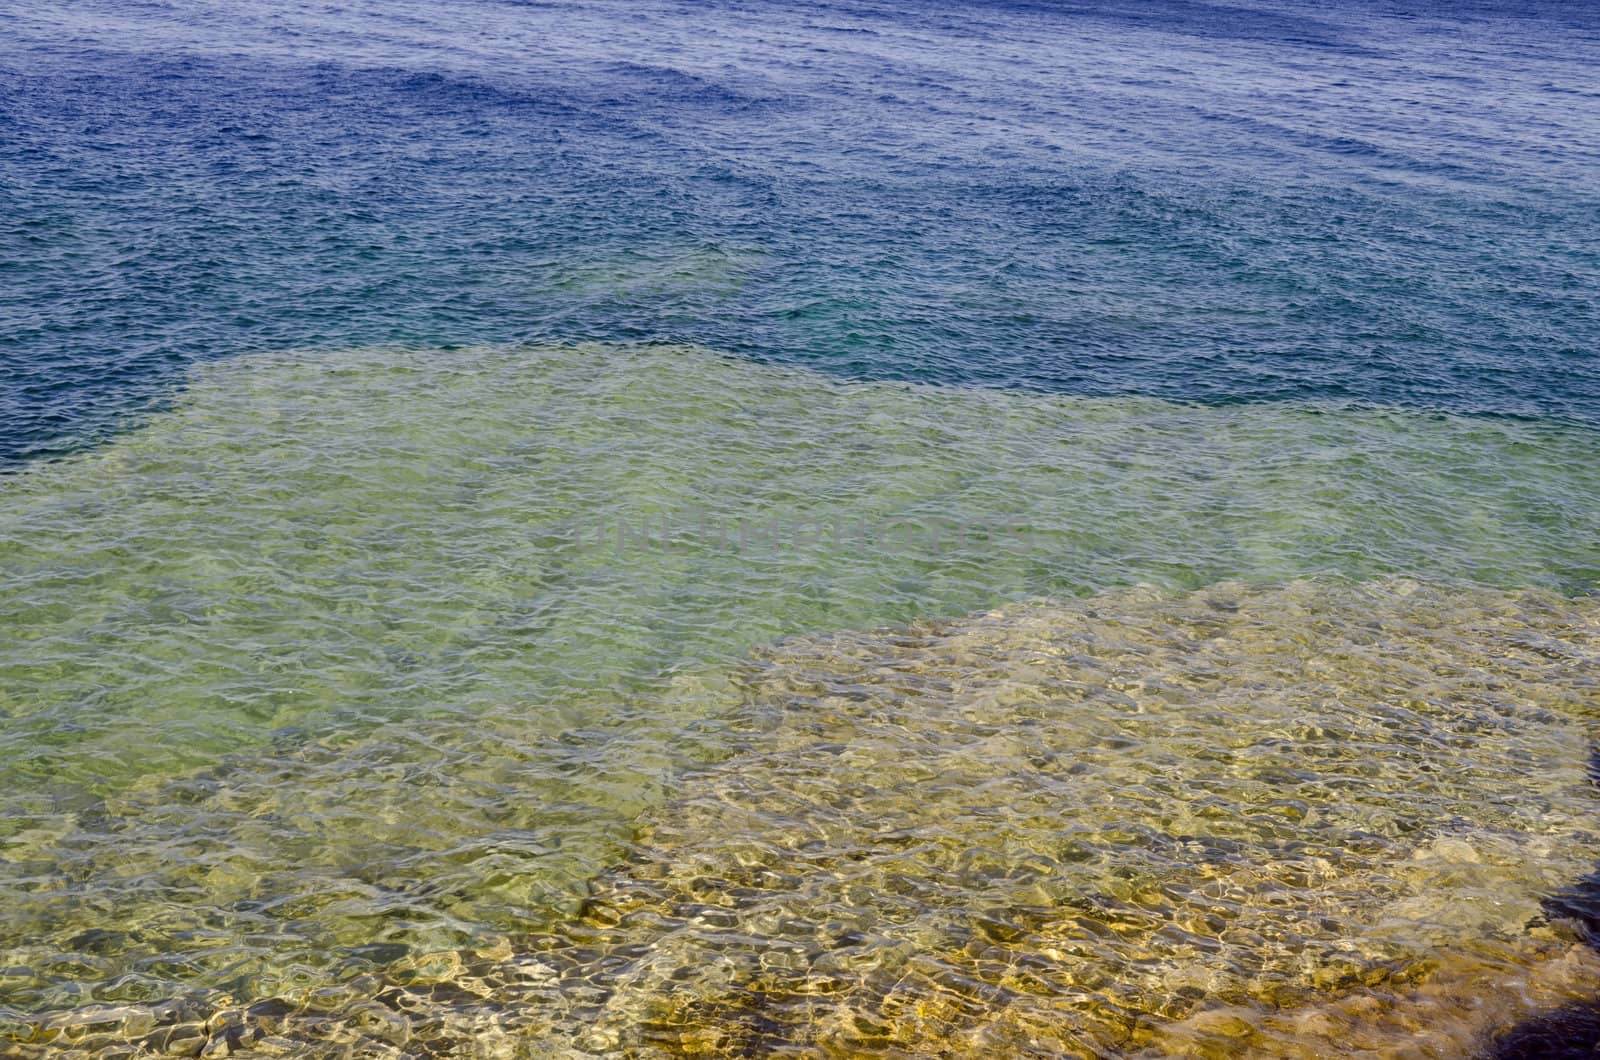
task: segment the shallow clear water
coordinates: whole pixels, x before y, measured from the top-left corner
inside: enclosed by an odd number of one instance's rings
[[[573,347],[264,356],[219,363],[198,374],[175,410],[97,450],[4,479],[0,542],[6,564],[4,679],[9,998],[24,1010],[161,999],[203,988],[249,997],[284,995],[410,954],[468,946],[570,915],[591,879],[633,849],[637,816],[673,795],[676,775],[730,754],[745,697],[736,678],[750,649],[789,635],[953,615],[1002,600],[1138,582],[1184,590],[1234,578],[1367,580],[1392,575],[1571,591],[1594,577],[1600,496],[1588,431],[1529,423],[1283,403],[1219,407],[886,383],[848,383],[682,347]],[[1510,773],[1466,778],[1449,807],[1412,807],[1419,843],[1528,793],[1523,771],[1549,775],[1583,813],[1587,651],[1532,618],[1514,621],[1504,648],[1555,636],[1556,663],[1500,694],[1508,711],[1546,705],[1526,722],[1560,764],[1488,750]],[[1177,624],[1179,664],[1240,680],[1239,667],[1260,666],[1264,699],[1219,703],[1270,729],[1300,706],[1265,647],[1217,662]],[[1584,830],[1539,811],[1523,825],[1566,840],[1504,856],[1530,893],[1570,875],[1593,853]],[[1276,636],[1327,653],[1377,616],[1294,599]],[[1376,723],[1427,689],[1371,684],[1359,671],[1323,686]],[[1124,752],[1134,769],[1207,761],[1202,746],[1159,728]],[[1441,589],[1431,621],[1456,621],[1467,635],[1472,594]],[[1074,706],[1068,733],[1125,726],[1097,701]],[[1495,649],[1462,641],[1454,667],[1469,678]],[[1134,828],[1127,805],[1108,799],[1099,828]],[[964,739],[930,704],[926,722],[937,741]],[[848,640],[817,659],[811,666],[850,665]],[[1036,746],[1021,714],[1010,740]],[[1023,632],[1005,650],[1036,651]],[[1003,783],[1008,759],[985,757]]]
[[[220,1041],[286,1050],[858,1054],[1322,1053],[1428,1033],[1436,1051],[1462,1053],[1527,1011],[1583,996],[1598,964],[1564,898],[1600,857],[1589,768],[1600,534],[1600,346],[1595,13],[1580,5],[1483,3],[1434,12],[1399,4],[912,5],[399,3],[382,8],[211,1],[0,10],[0,908],[0,1049],[189,1049]]]
[[[1442,589],[1390,577],[1353,587],[1306,581],[1265,589],[1227,581],[1194,593],[1119,589],[1076,602],[1031,600],[954,622],[789,639],[735,670],[734,695],[720,713],[724,758],[688,772],[664,803],[643,813],[625,857],[587,883],[581,909],[543,929],[525,920],[467,947],[426,953],[379,946],[264,1003],[245,990],[199,992],[155,1009],[101,1003],[47,1021],[30,1036],[91,1051],[122,1040],[240,1043],[293,1054],[355,1048],[366,1054],[761,1056],[782,1049],[808,1055],[1329,1055],[1356,1048],[1458,1053],[1519,1014],[1591,991],[1597,961],[1544,906],[1600,854],[1586,737],[1600,708],[1600,612],[1593,602],[1528,591]],[[270,816],[273,801],[240,770],[223,774],[181,805],[146,804],[144,815],[191,834],[248,805]],[[160,915],[96,933],[98,955],[117,957]],[[460,910],[481,887],[468,878],[443,904]],[[345,910],[377,911],[371,893],[339,896]],[[550,786],[529,770],[518,794],[538,799]],[[367,761],[373,744],[357,743],[340,768]],[[414,917],[430,900],[417,893],[405,904]]]

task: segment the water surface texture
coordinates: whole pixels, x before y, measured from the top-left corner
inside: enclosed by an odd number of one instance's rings
[[[0,265],[10,297],[0,301],[5,458],[57,451],[162,401],[190,361],[265,348],[340,348],[373,344],[668,339],[850,374],[1219,402],[1295,396],[1600,420],[1597,214],[1600,210],[1600,100],[1591,75],[1600,15],[1583,3],[1302,5],[937,3],[888,4],[403,2],[386,5],[90,2],[0,7]]]
[[[1593,787],[1600,554],[1600,97],[1591,84],[1600,20],[1583,4],[1356,5],[615,3],[91,3],[0,8],[0,1052],[370,1055],[1319,1055],[1356,1043],[1470,1053],[1528,1014],[1593,996],[1600,795]]]

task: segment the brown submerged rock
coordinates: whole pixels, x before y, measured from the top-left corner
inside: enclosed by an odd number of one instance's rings
[[[557,930],[468,953],[409,958],[377,976],[299,998],[285,1015],[218,1005],[197,1039],[186,1022],[136,1032],[130,1016],[67,1016],[34,1028],[35,1042],[86,1048],[105,1033],[150,1052],[380,1056],[885,1056],[1328,1055],[1328,1050],[1461,1056],[1528,1011],[1568,1003],[1593,987],[1600,962],[1559,925],[1540,928],[1541,901],[1595,861],[1600,802],[1586,779],[1587,746],[1600,712],[1600,606],[1546,595],[1433,588],[1398,580],[1354,588],[1302,582],[1266,590],[1231,584],[1184,596],[1132,589],[1078,602],[1031,602],[952,623],[796,640],[769,649],[750,670],[729,760],[684,781],[679,797],[646,816],[630,860],[592,883],[581,917]]]

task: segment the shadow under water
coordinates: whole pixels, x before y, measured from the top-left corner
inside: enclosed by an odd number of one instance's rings
[[[1562,1060],[1592,1057],[1600,1050],[1600,1000],[1573,1003],[1551,1012],[1543,1013],[1516,1026],[1496,1041],[1489,1055],[1493,1060]]]
[[[485,940],[479,949],[409,955],[376,972],[337,976],[294,997],[259,1000],[200,994],[162,1006],[98,1006],[13,1027],[13,1054],[447,1056],[1323,1056],[1365,1051],[1526,1056],[1554,1033],[1578,1035],[1600,966],[1560,895],[1600,854],[1586,749],[1600,708],[1600,611],[1594,598],[1451,588],[1392,578],[1356,586],[1302,581],[1266,589],[1228,582],[1185,595],[1139,588],[1068,602],[1039,600],[940,624],[789,639],[761,651],[744,672],[728,758],[685,777],[674,798],[644,815],[627,859],[592,881],[579,914],[549,931]]]
[[[1542,1012],[1496,1036],[1487,1054],[1490,1060],[1528,1060],[1591,1057],[1600,1051],[1600,997],[1572,1002],[1552,1011]],[[1600,950],[1600,865],[1593,871],[1547,898],[1542,904],[1545,920],[1571,925],[1581,931],[1586,945]],[[1591,783],[1600,788],[1600,747],[1593,747],[1590,752],[1588,776]]]

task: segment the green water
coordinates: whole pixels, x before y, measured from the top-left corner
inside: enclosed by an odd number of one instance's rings
[[[752,649],[794,634],[873,628],[1041,595],[1067,599],[1131,583],[1188,591],[1220,582],[1363,581],[1398,574],[1436,584],[1581,592],[1600,574],[1600,474],[1591,433],[1541,423],[1290,404],[1221,407],[839,381],[684,348],[573,347],[461,351],[372,350],[243,358],[200,370],[175,409],[97,450],[0,479],[0,711],[5,965],[0,1000],[15,1013],[223,989],[243,998],[290,993],[403,955],[472,945],[570,916],[587,882],[633,847],[639,816],[671,800],[680,772],[727,757],[745,694],[735,679]],[[1318,637],[1315,613],[1304,614],[1300,637]]]
[[[461,949],[391,956],[380,971],[354,963],[264,1001],[210,991],[155,1006],[91,1004],[22,1027],[29,1055],[125,1048],[331,1056],[1201,1056],[1462,1055],[1522,1015],[1592,993],[1600,958],[1540,901],[1583,874],[1600,850],[1593,824],[1600,802],[1586,773],[1588,737],[1600,715],[1600,612],[1595,601],[1539,592],[1452,588],[1389,577],[1352,586],[1305,580],[1265,589],[1223,582],[1194,593],[1113,589],[1080,601],[1032,600],[949,622],[787,639],[737,667],[722,760],[684,774],[666,800],[641,814],[626,855],[590,881],[574,914]]]

